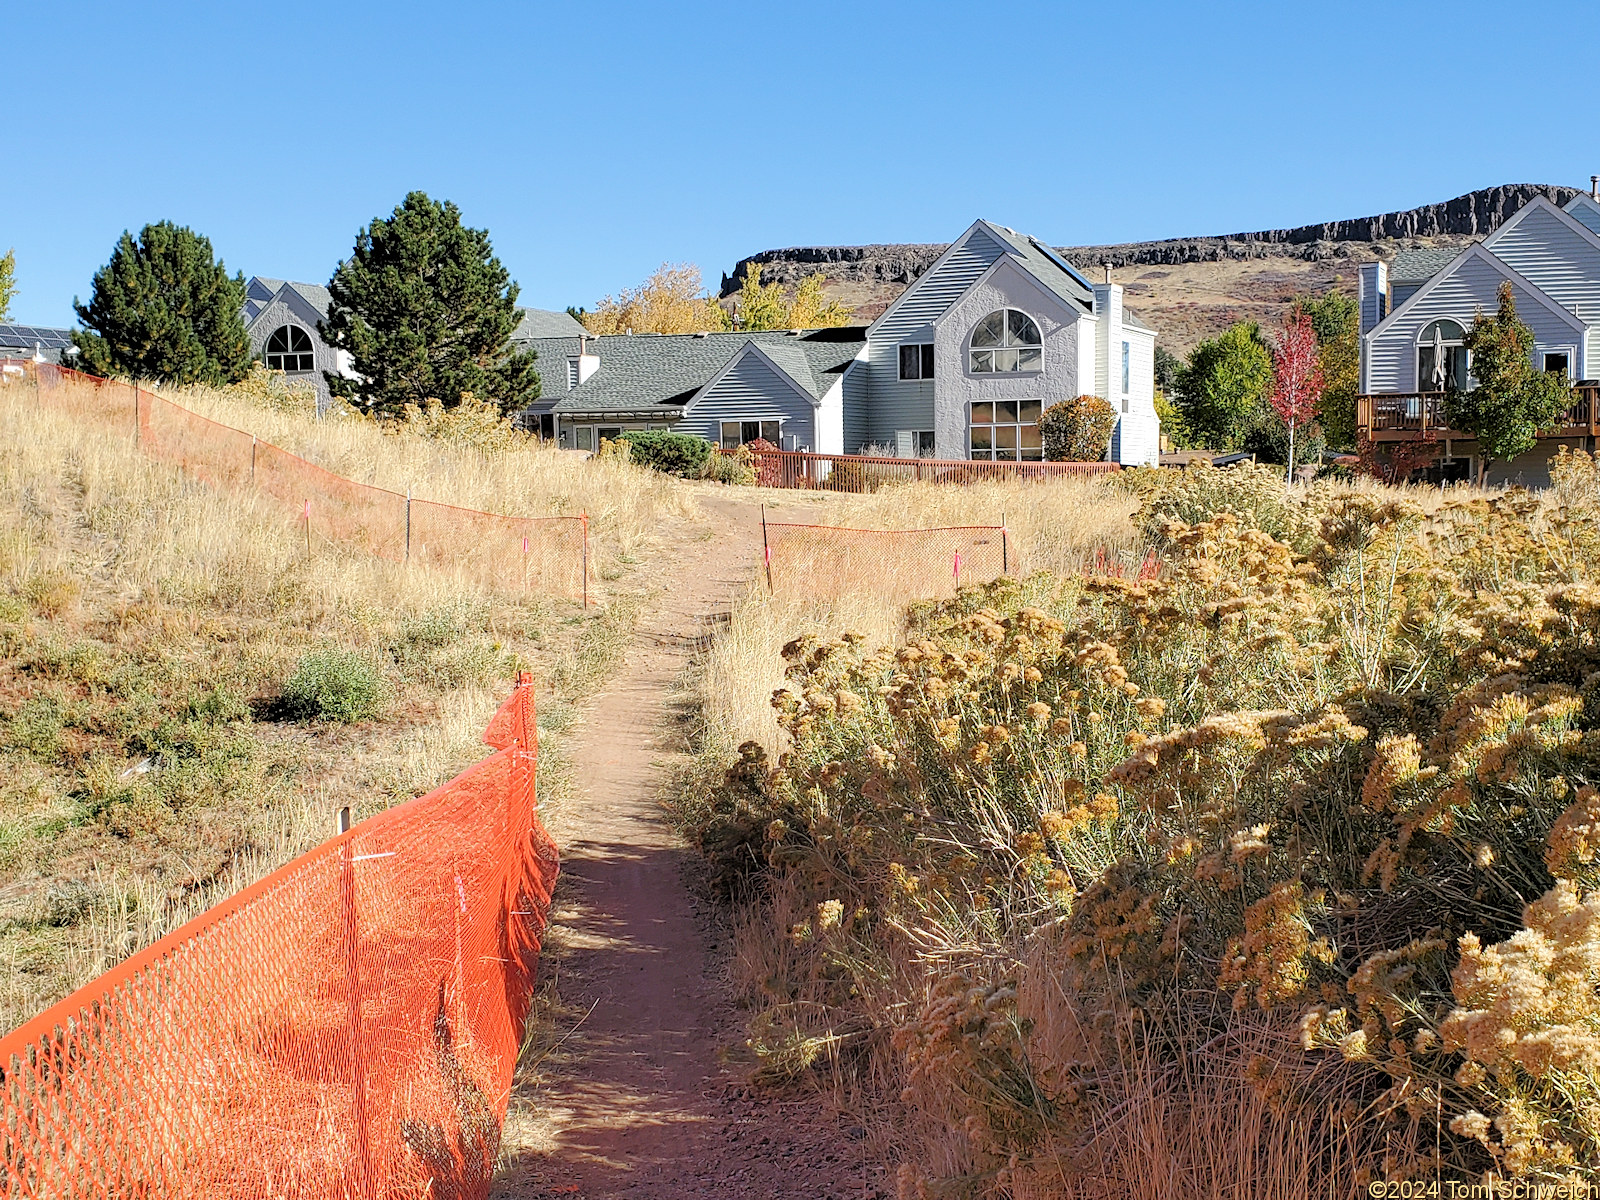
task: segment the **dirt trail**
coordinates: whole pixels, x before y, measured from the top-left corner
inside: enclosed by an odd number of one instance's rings
[[[564,857],[548,944],[564,1007],[587,1016],[544,1066],[538,1084],[514,1095],[496,1198],[543,1197],[760,1200],[858,1200],[890,1194],[865,1164],[861,1132],[829,1117],[814,1097],[776,1097],[745,1088],[746,1066],[730,1060],[745,1041],[742,1015],[733,1007],[723,980],[716,929],[700,910],[684,877],[693,862],[668,825],[659,802],[673,755],[682,752],[682,731],[672,709],[672,694],[695,648],[712,633],[759,556],[760,536],[756,506],[717,499],[705,503],[717,536],[686,528],[662,561],[658,597],[642,617],[622,667],[608,687],[595,697],[567,751],[578,793],[551,822]]]

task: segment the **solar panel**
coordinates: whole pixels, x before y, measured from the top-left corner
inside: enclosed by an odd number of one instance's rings
[[[46,349],[63,349],[71,345],[71,330],[67,329],[0,324],[0,345],[11,347],[23,347],[31,349],[36,346]]]

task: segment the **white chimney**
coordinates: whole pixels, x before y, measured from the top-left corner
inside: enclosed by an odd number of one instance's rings
[[[1591,175],[1591,198],[1600,202],[1600,175]]]

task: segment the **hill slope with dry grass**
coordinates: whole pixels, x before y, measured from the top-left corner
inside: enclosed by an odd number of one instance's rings
[[[313,421],[293,397],[249,388],[181,397],[214,418],[254,431],[336,470],[451,502],[531,514],[589,510],[604,603],[585,612],[564,599],[487,592],[447,570],[391,563],[333,545],[308,547],[283,503],[256,492],[218,492],[137,451],[126,421],[84,420],[93,392],[72,408],[62,392],[40,394],[31,383],[0,387],[0,885],[0,1028],[7,1029],[200,911],[330,835],[333,810],[348,804],[358,818],[430,789],[486,753],[479,739],[486,720],[522,668],[535,671],[546,743],[540,789],[547,802],[561,793],[560,738],[577,700],[607,669],[630,623],[629,568],[667,520],[692,512],[692,502],[652,474],[620,463],[585,463],[514,441],[495,449],[352,421]]]
[[[1180,354],[1239,319],[1276,323],[1293,296],[1338,289],[1354,295],[1357,262],[1392,258],[1400,249],[1463,246],[1490,233],[1537,194],[1565,204],[1576,190],[1552,185],[1510,184],[1475,191],[1446,202],[1372,216],[1283,229],[1103,246],[1059,247],[1060,253],[1092,279],[1101,279],[1101,265],[1112,263],[1115,281],[1125,284],[1127,304],[1158,331],[1166,348]],[[871,321],[946,248],[942,243],[837,247],[801,247],[763,251],[741,260],[723,280],[722,295],[734,293],[748,263],[761,264],[764,280],[792,286],[809,273],[822,272],[828,298],[850,306],[857,322]]]

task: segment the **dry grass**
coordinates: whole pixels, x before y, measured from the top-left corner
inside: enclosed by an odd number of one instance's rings
[[[484,754],[481,729],[521,668],[536,672],[542,733],[560,734],[576,700],[607,668],[627,636],[633,608],[623,600],[585,614],[564,601],[486,595],[449,573],[319,546],[313,558],[276,501],[249,493],[216,492],[137,452],[126,432],[67,416],[23,385],[0,387],[0,940],[0,1029],[9,1028],[113,963],[328,836],[333,810],[350,804],[358,819],[438,784]],[[383,677],[389,702],[380,716],[354,724],[288,719],[280,688],[305,654],[328,649],[353,653]],[[393,451],[435,483],[470,474],[473,457],[411,438],[351,433],[340,433],[344,453]],[[537,462],[486,464],[550,497],[569,468],[540,453]],[[544,800],[558,796],[563,777],[558,736],[549,738],[540,783]],[[613,508],[613,523],[645,522],[648,498]],[[629,490],[616,480],[585,494],[577,481],[571,486],[575,503]]]
[[[664,523],[687,519],[696,513],[692,494],[668,476],[612,459],[585,459],[582,455],[553,449],[533,439],[481,437],[477,446],[466,437],[396,435],[377,423],[352,414],[317,420],[303,408],[263,403],[259,391],[243,386],[232,389],[151,389],[212,420],[245,431],[346,478],[404,494],[410,488],[416,497],[483,511],[518,516],[590,515],[592,544],[602,578],[613,578],[659,540]]]

